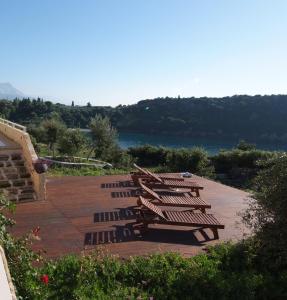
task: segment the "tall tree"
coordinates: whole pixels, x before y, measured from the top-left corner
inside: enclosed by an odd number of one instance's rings
[[[49,119],[44,121],[43,120],[42,126],[43,126],[47,142],[48,142],[49,148],[52,152],[53,156],[55,156],[55,146],[61,136],[62,136],[66,129],[65,125],[63,123],[56,119]]]
[[[86,143],[86,139],[82,133],[79,129],[68,129],[63,135],[60,139],[59,142],[58,149],[61,154],[64,154],[74,156],[77,154],[79,154],[80,150],[84,148]]]
[[[104,159],[108,156],[109,152],[113,150],[117,145],[117,139],[118,135],[116,130],[111,124],[109,118],[105,117],[100,116],[102,115],[97,114],[93,119],[91,119],[90,125],[92,141],[91,152],[95,150],[95,155],[97,158]]]

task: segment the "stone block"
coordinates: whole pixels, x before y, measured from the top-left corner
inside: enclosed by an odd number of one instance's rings
[[[13,182],[12,182],[14,187],[23,186],[25,186],[25,180],[21,179],[16,179],[18,180],[13,180]]]
[[[9,160],[9,156],[4,154],[5,155],[0,155],[0,161],[8,161]]]
[[[0,188],[4,188],[11,187],[11,183],[7,180],[1,180],[0,183]]]
[[[18,179],[19,177],[20,176],[16,173],[8,173],[7,175],[6,173],[6,178],[10,180]]]
[[[15,160],[17,161],[14,161],[14,166],[18,167],[21,166],[25,166],[25,164],[23,160],[18,160],[20,161]]]
[[[18,153],[14,153],[12,154],[11,155],[11,160],[14,160],[12,161],[17,160],[22,160],[22,155]]]
[[[20,174],[20,178],[26,179],[31,177],[32,176],[28,173],[24,173],[26,174]]]

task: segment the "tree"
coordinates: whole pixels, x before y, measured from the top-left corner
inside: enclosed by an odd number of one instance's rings
[[[55,146],[59,139],[63,134],[65,132],[66,128],[64,124],[58,120],[54,119],[51,119],[43,121],[42,126],[43,126],[47,142],[48,142],[49,148],[52,152],[53,156],[55,156]]]
[[[243,219],[245,222],[254,232],[259,246],[260,252],[258,256],[268,259],[268,265],[280,268],[287,268],[287,219],[286,215],[287,209],[287,156],[286,155],[269,160],[264,165],[264,169],[260,171],[255,180],[255,191],[250,201],[248,209],[244,212]]]
[[[114,150],[117,146],[117,139],[118,135],[116,130],[111,124],[109,118],[105,117],[101,117],[103,116],[97,114],[93,119],[92,118],[90,124],[91,134],[92,140],[91,151],[95,151],[95,155],[96,157],[101,159],[105,159],[109,157],[109,153]]]
[[[82,133],[79,129],[68,129],[63,135],[60,139],[59,142],[58,149],[61,154],[65,154],[67,155],[74,156],[79,153],[81,149],[83,149],[86,143],[86,139]]]
[[[244,151],[248,151],[256,149],[256,145],[251,143],[249,143],[244,140],[240,140],[236,147],[236,149],[238,149]]]

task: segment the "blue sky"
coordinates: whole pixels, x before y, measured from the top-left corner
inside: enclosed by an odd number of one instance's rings
[[[281,0],[100,0],[45,0],[0,0],[0,82],[9,82],[26,94],[69,104],[74,100],[76,104],[86,104],[88,101],[95,105],[113,105],[134,103],[142,99],[170,96],[221,96],[239,94],[287,94],[287,0]]]

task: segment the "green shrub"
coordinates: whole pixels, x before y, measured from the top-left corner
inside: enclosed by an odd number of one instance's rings
[[[167,155],[167,154],[172,150],[164,147],[159,147],[148,145],[143,145],[145,146],[133,147],[129,148],[128,150],[128,154],[130,154],[136,161],[139,165],[147,167],[151,167],[161,165],[161,166],[166,165]]]
[[[175,172],[183,172],[188,171],[196,174],[201,176],[205,176],[212,177],[214,170],[208,157],[207,153],[204,149],[200,148],[184,149],[176,149],[168,153],[167,157],[167,161],[166,163],[170,171]]]

